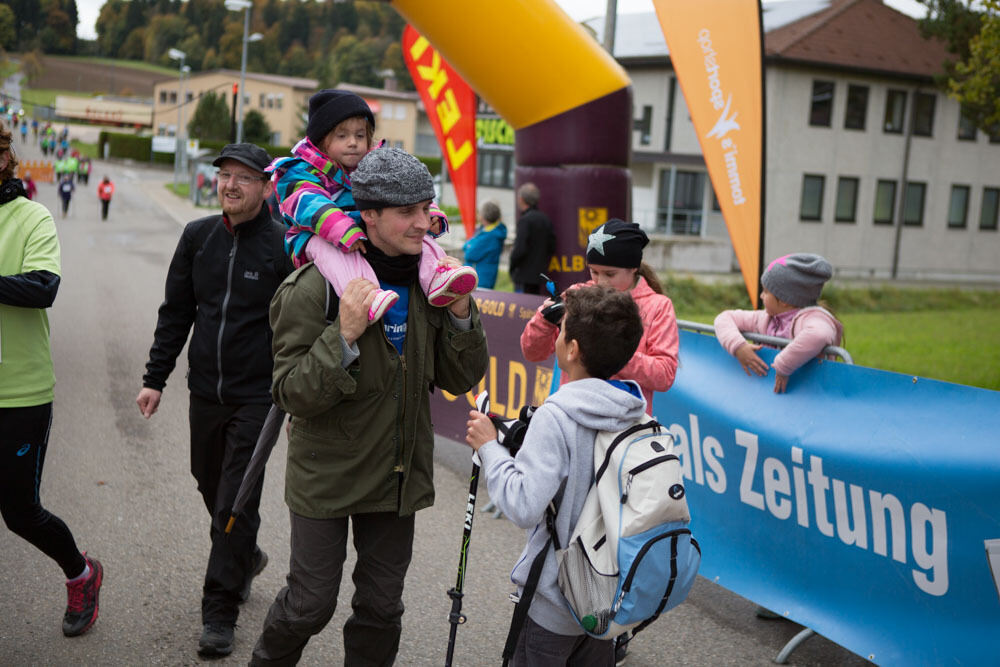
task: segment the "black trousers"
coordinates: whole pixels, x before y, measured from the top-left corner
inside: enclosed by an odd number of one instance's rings
[[[352,613],[344,625],[344,664],[353,667],[392,666],[398,651],[404,607],[402,601],[404,579],[411,560],[415,521],[415,515],[401,517],[394,513],[363,513],[335,519],[313,519],[290,512],[291,532],[291,556],[287,585],[279,592],[264,621],[264,627],[253,651],[251,665],[296,665],[309,639],[323,629],[334,614],[347,550],[348,523],[350,519],[357,559],[352,577],[356,589],[351,601]]]
[[[64,522],[41,506],[39,492],[52,415],[52,402],[43,405],[18,408],[0,408],[0,511],[7,527],[43,552],[59,565],[68,579],[81,575],[87,564],[76,545],[73,535]]]
[[[101,219],[106,220],[108,213],[109,206],[110,200],[101,199]]]
[[[211,548],[203,586],[202,623],[234,624],[238,617],[241,591],[251,574],[260,518],[258,510],[263,484],[263,475],[256,483],[244,509],[229,535],[225,535],[225,528],[231,513],[231,509],[269,408],[269,404],[225,405],[191,395],[189,415],[191,434],[191,470],[211,519]]]

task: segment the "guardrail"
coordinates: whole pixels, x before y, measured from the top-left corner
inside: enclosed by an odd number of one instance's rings
[[[749,332],[741,332],[745,338],[754,342],[782,348],[791,343],[790,339]],[[714,326],[695,322],[677,319],[678,328],[694,331],[700,333],[715,335]],[[854,364],[852,357],[844,348],[830,345],[824,348],[821,354],[825,356],[836,356],[840,358],[846,363],[852,365]]]

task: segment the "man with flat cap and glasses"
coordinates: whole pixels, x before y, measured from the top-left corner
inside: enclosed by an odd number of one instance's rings
[[[263,480],[259,481],[243,512],[227,536],[224,531],[231,507],[271,403],[271,333],[267,311],[276,288],[294,269],[283,248],[284,226],[273,218],[265,200],[273,189],[264,171],[272,160],[267,152],[251,143],[227,144],[213,164],[219,168],[217,192],[223,213],[195,220],[185,227],[167,273],[164,302],[160,305],[154,339],[136,403],[146,419],[156,413],[165,384],[193,327],[188,353],[190,405],[191,469],[211,518],[211,548],[203,586],[202,611],[203,630],[198,652],[205,657],[231,654],[239,604],[249,597],[251,581],[267,564],[267,556],[255,543],[260,520],[258,510]]]

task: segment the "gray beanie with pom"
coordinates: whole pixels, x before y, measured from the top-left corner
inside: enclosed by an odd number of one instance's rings
[[[796,253],[780,257],[772,261],[762,276],[761,281],[764,288],[778,299],[794,307],[804,307],[814,305],[819,298],[824,284],[831,278],[833,271],[829,262],[821,256],[809,253]]]
[[[398,148],[387,147],[373,150],[366,154],[350,177],[353,197],[358,210],[376,209],[403,206],[434,199],[436,195],[432,178],[427,167],[417,158]]]

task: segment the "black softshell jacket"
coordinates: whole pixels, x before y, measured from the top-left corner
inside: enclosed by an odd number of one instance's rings
[[[285,227],[271,217],[265,204],[255,219],[236,225],[231,232],[221,215],[208,216],[189,223],[184,229],[168,271],[164,300],[160,307],[154,340],[143,380],[143,386],[162,390],[193,325],[188,354],[189,369],[188,386],[192,394],[224,404],[265,404],[271,401],[272,362],[271,331],[268,320],[269,303],[278,286],[293,269],[283,247]]]

